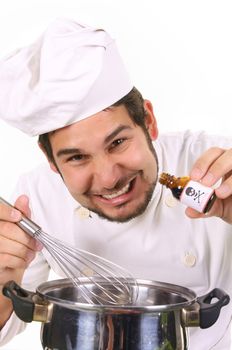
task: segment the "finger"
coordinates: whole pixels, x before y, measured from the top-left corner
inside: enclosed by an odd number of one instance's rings
[[[3,271],[7,269],[24,269],[28,267],[28,266],[34,258],[35,257],[35,253],[32,253],[31,256],[28,255],[27,259],[24,259],[15,255],[7,254],[3,253],[5,254],[0,253],[0,270]]]
[[[190,176],[192,180],[197,181],[203,181],[203,179],[209,172],[212,166],[222,155],[225,151],[223,149],[214,147],[216,148],[211,148],[205,152],[203,154],[194,164],[191,171],[190,172]],[[209,186],[213,184],[214,176],[210,174],[208,181],[210,180],[210,183],[204,183],[204,184]]]
[[[19,196],[15,203],[15,208],[19,209],[21,213],[22,213],[29,218],[31,217],[31,212],[29,206],[29,199],[26,195],[22,195],[20,196]]]
[[[6,268],[4,269],[0,269],[0,291],[1,297],[2,299],[3,295],[2,291],[5,284],[9,281],[13,280],[17,283],[20,284],[22,279],[23,273],[25,270],[25,268],[15,270],[15,269],[10,268]],[[11,300],[9,298],[5,297],[5,299],[4,303]],[[10,303],[9,306],[12,306],[12,303]],[[1,260],[1,255],[0,258]]]
[[[0,220],[10,221],[11,222],[15,222],[19,221],[22,217],[22,216],[21,212],[14,208],[4,203],[0,202]]]
[[[222,217],[223,213],[223,208],[222,201],[218,199],[217,198],[210,210],[206,213],[201,213],[190,207],[186,208],[185,213],[188,217],[193,219],[200,218],[205,218],[214,216],[221,217]]]
[[[26,246],[20,242],[10,240],[3,236],[0,236],[0,252],[1,256],[0,267],[4,267],[4,268],[8,267],[13,268],[11,267],[24,267],[34,259],[36,253],[34,250],[30,249]],[[18,261],[18,266],[14,266],[16,261]],[[12,263],[11,259],[13,259]]]
[[[216,194],[218,198],[224,199],[232,195],[232,175],[222,182],[222,183],[215,191]]]
[[[43,247],[42,244],[28,234],[26,233],[20,228],[16,225],[12,223],[8,222],[0,222],[0,238],[3,237],[11,241],[14,241],[24,245],[24,246],[28,248],[36,251],[40,251]]]
[[[22,267],[17,269],[17,273],[15,268],[0,268],[0,293],[3,285],[7,282],[11,280],[18,281],[18,283],[20,283],[23,273],[23,272],[25,269],[25,267]],[[0,254],[0,259],[1,261],[1,257],[2,258]],[[17,266],[17,263],[16,264]]]
[[[203,214],[193,209],[188,207],[187,209],[186,207],[185,213],[189,218],[194,219],[201,218],[205,217],[205,214]]]
[[[228,174],[230,174],[232,169],[232,149],[227,150],[223,150],[218,148],[212,148],[203,154],[198,160],[195,164],[193,169],[191,173],[191,177],[201,173],[200,179],[202,183],[207,186],[212,186],[216,184],[222,177],[228,177]],[[199,179],[194,178],[194,179],[199,181]]]
[[[29,199],[26,195],[22,195],[16,200],[15,205],[27,218],[30,218],[31,216],[31,211],[29,205]],[[32,238],[27,234],[28,237],[30,237],[30,241],[29,239],[30,245],[28,245],[29,248],[34,249],[38,251],[41,251],[43,248],[43,244],[39,241],[36,239]]]
[[[36,254],[35,250],[29,248],[25,245],[20,242],[12,240],[9,239],[4,236],[0,236],[0,251],[1,257],[0,264],[0,268],[25,268],[34,258]]]
[[[202,179],[202,183],[206,185],[207,186],[211,186],[215,184],[216,182],[224,177],[226,178],[231,174],[232,166],[232,149],[225,151],[222,155],[215,160],[209,168],[207,173],[206,174]]]
[[[6,255],[15,256],[25,261],[25,262],[29,262],[34,258],[36,253],[35,251],[28,248],[22,244],[19,243],[15,241],[11,241],[6,239],[5,237],[1,237],[0,242],[3,247],[4,253],[1,254],[4,256]],[[7,267],[11,267],[9,266],[7,265]]]

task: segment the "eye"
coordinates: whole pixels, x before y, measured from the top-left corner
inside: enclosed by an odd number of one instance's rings
[[[111,143],[110,148],[111,149],[113,149],[123,144],[125,140],[124,138],[120,138],[115,140]]]
[[[81,154],[78,154],[74,155],[70,156],[72,157],[67,158],[66,162],[80,162],[86,159],[87,157],[85,155]]]

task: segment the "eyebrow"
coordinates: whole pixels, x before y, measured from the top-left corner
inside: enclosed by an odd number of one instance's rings
[[[122,131],[125,130],[130,129],[132,128],[128,125],[119,125],[116,129],[107,136],[104,141],[105,144],[109,143],[110,141]]]
[[[60,157],[64,155],[80,154],[83,154],[83,151],[81,149],[75,148],[65,148],[67,149],[62,149],[60,150],[56,153],[57,157]]]
[[[106,144],[108,143],[118,135],[121,131],[129,129],[130,131],[131,127],[128,125],[120,125],[106,137],[104,141],[104,144]],[[81,154],[85,153],[84,151],[78,148],[64,148],[66,149],[61,149],[56,153],[57,157],[60,157],[64,155]]]

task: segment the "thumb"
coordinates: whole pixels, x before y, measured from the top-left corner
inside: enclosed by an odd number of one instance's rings
[[[205,218],[206,216],[206,214],[201,213],[197,211],[196,210],[189,207],[187,209],[186,207],[185,213],[188,217],[193,219],[200,218]]]
[[[29,199],[26,195],[22,195],[18,197],[15,203],[15,208],[16,208],[27,217],[30,218],[31,216],[31,211],[29,207]]]

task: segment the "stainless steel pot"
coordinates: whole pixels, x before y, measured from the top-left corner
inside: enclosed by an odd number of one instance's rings
[[[132,305],[117,306],[105,305],[86,304],[77,289],[68,279],[47,282],[40,285],[35,293],[22,289],[13,281],[8,282],[3,289],[3,293],[12,300],[15,313],[25,322],[38,321],[42,322],[41,335],[41,342],[44,350],[183,350],[188,349],[188,334],[187,327],[195,327],[208,328],[216,322],[222,307],[229,303],[229,296],[220,289],[214,289],[209,294],[197,298],[194,292],[186,288],[175,285],[147,280],[137,280],[139,292],[137,302]],[[81,283],[86,284],[97,293],[100,293],[95,285],[91,285],[89,281],[83,279]],[[110,290],[110,283],[104,286]]]

